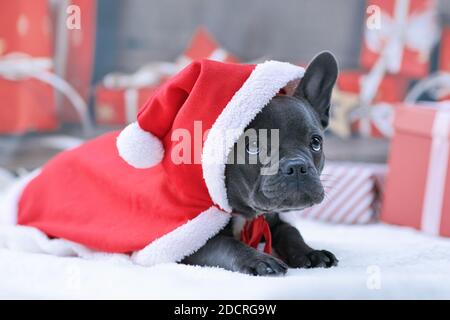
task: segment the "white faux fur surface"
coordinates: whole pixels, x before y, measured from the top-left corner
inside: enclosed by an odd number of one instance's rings
[[[70,257],[62,258],[43,254],[3,249],[0,240],[0,298],[65,298],[160,299],[380,299],[416,298],[423,299],[450,299],[450,240],[425,235],[410,229],[379,224],[375,225],[351,226],[328,225],[295,219],[305,238],[312,247],[333,251],[340,260],[339,266],[332,269],[290,270],[285,277],[255,277],[229,272],[221,269],[186,266],[172,263],[148,267],[137,266],[120,256],[106,257],[100,260],[88,260]],[[0,236],[6,231],[0,227]]]

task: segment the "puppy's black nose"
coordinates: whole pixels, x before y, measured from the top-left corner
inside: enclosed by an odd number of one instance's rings
[[[287,176],[300,175],[304,175],[308,173],[308,164],[304,161],[300,159],[295,159],[293,160],[287,160],[282,162],[280,166],[280,169],[282,174]]]

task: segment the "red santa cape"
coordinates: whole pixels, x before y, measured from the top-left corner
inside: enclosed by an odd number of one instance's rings
[[[303,68],[282,62],[270,61],[257,65],[229,64],[203,60],[191,64],[159,89],[149,100],[138,115],[137,121],[120,132],[109,133],[70,151],[64,152],[52,160],[21,190],[17,206],[17,224],[25,226],[34,227],[51,237],[66,239],[96,250],[115,253],[132,253],[135,262],[144,265],[179,261],[199,249],[228,223],[231,216],[231,208],[228,202],[225,181],[225,165],[229,153],[247,126],[278,92],[292,81],[300,79],[304,72]],[[176,163],[172,158],[179,150],[178,136],[180,132],[189,132],[193,140],[201,141],[200,152],[192,140],[191,163]],[[194,128],[201,123],[201,132]]]

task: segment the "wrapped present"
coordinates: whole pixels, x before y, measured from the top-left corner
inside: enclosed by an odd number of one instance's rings
[[[368,11],[369,16],[366,23],[364,40],[361,55],[361,65],[369,69],[373,67],[380,58],[385,59],[387,72],[418,78],[425,77],[429,73],[430,55],[434,45],[439,41],[439,27],[437,19],[437,0],[397,0],[393,1],[375,0],[368,0]]]
[[[339,76],[336,87],[333,93],[333,112],[330,127],[332,131],[342,137],[347,137],[352,133],[362,133],[361,120],[363,116],[361,113],[359,96],[362,84],[366,76],[365,72],[359,71],[343,71]],[[368,119],[370,123],[368,135],[372,137],[390,137],[393,132],[392,126],[393,112],[393,104],[403,100],[407,90],[409,81],[404,77],[392,75],[385,75],[381,81],[372,105],[369,108]]]
[[[439,61],[440,59],[439,66],[441,71],[443,72],[450,73],[450,26],[446,26],[448,27],[445,27],[442,33],[441,42],[440,54],[438,55],[440,56]]]
[[[385,195],[381,217],[382,221],[393,224],[413,227],[434,235],[450,236],[450,164],[449,160],[450,152],[450,104],[442,103],[436,107],[412,105],[405,105],[397,107],[395,122],[395,134],[392,141],[389,162],[389,171],[386,182]]]
[[[404,101],[410,104],[414,104],[418,101],[425,97],[434,101],[446,101],[450,100],[450,27],[446,27],[443,29],[439,53],[439,66],[438,71],[431,74],[425,78],[419,81],[408,91],[408,94]]]
[[[179,67],[176,64],[165,62],[152,62],[142,67],[133,74],[115,73],[108,74],[104,79],[102,84],[97,87],[96,92],[96,101],[95,106],[96,120],[99,125],[115,126],[127,124],[135,121],[139,109],[162,83],[172,75],[176,73]]]
[[[218,43],[205,27],[199,27],[195,32],[193,37],[190,43],[184,53],[178,58],[177,63],[181,69],[186,66],[194,60],[207,58],[215,61],[236,63],[240,61],[233,55],[221,47]]]
[[[140,107],[146,102],[156,89],[156,87],[148,87],[121,89],[113,88],[109,88],[103,85],[99,85],[96,90],[96,98],[95,111],[97,124],[104,126],[121,126],[135,121]]]
[[[447,26],[443,31],[441,41],[440,55],[439,70],[446,74],[450,77],[450,26]],[[439,99],[442,101],[446,100],[450,100],[450,83],[446,82],[449,84],[439,92]]]
[[[395,102],[399,102],[403,100],[409,83],[408,79],[404,77],[392,75],[385,75],[380,84],[379,89],[374,99],[375,104],[382,101],[391,103]],[[358,95],[361,89],[361,84],[365,77],[365,72],[357,70],[353,70],[349,71],[342,71],[339,75],[337,82],[337,87],[342,91]]]
[[[13,1],[3,1],[0,5],[0,57],[12,53],[23,52],[35,57],[50,57],[52,54],[52,31],[50,15],[50,11],[47,0],[38,0],[34,1],[22,0],[17,0]]]
[[[357,163],[348,163],[330,162],[325,165],[321,178],[326,194],[325,200],[320,204],[300,211],[295,215],[304,218],[319,220],[332,223],[345,224],[366,224],[377,220],[384,183],[384,178],[386,171],[386,166],[379,164]]]
[[[53,88],[48,84],[30,76],[44,70],[52,70],[52,40],[50,14],[47,0],[37,0],[33,1],[23,0],[14,1],[2,1],[0,7],[0,134],[16,134],[31,131],[46,131],[53,130],[58,127]]]
[[[56,45],[55,52],[56,72],[74,87],[78,94],[86,101],[88,101],[91,93],[91,84],[93,72],[95,49],[96,23],[96,0],[62,0],[54,2],[54,10],[60,14],[56,17]],[[74,123],[80,123],[80,116],[68,100],[61,96],[57,96],[57,101],[61,111],[59,116],[63,122]]]

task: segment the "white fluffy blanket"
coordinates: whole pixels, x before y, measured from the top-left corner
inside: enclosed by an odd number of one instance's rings
[[[22,243],[14,249],[5,249],[17,240],[24,241],[23,233],[29,232],[17,227],[0,227],[0,298],[51,298],[174,299],[383,299],[413,298],[428,299],[450,299],[450,240],[427,236],[410,229],[384,225],[350,226],[327,225],[309,221],[295,219],[305,238],[313,247],[333,251],[340,260],[339,266],[331,269],[290,270],[285,277],[252,277],[215,268],[205,268],[171,264],[160,265],[148,268],[134,265],[122,256],[96,257],[92,260],[73,257],[60,257],[39,253],[39,245]]]

